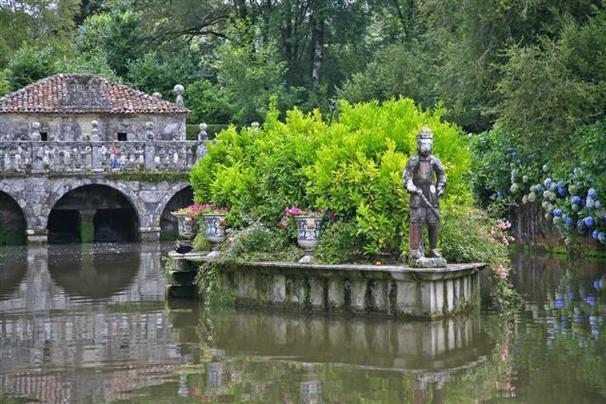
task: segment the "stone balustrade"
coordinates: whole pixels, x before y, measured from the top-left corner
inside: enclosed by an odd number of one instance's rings
[[[218,285],[233,293],[236,305],[308,312],[343,313],[384,317],[433,319],[451,316],[479,309],[480,300],[480,272],[486,265],[482,263],[452,264],[446,268],[430,269],[413,268],[397,265],[378,266],[358,264],[331,265],[323,264],[305,264],[286,262],[247,262],[212,260],[199,251],[180,255],[171,251],[172,265],[169,270],[170,275],[168,297],[181,298],[195,295],[195,273],[200,263],[212,261],[218,270]]]
[[[71,172],[75,173],[89,171],[97,172],[112,171],[153,170],[188,171],[196,161],[206,153],[206,141],[187,141],[179,140],[177,141],[0,141],[0,173],[62,173]]]

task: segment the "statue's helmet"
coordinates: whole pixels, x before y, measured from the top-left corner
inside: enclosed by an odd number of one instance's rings
[[[429,156],[433,150],[433,134],[428,126],[422,126],[417,137],[417,147],[419,154],[425,157]]]

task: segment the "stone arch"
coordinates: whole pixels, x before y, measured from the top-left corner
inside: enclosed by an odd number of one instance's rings
[[[136,241],[140,236],[140,231],[143,206],[139,201],[135,191],[130,192],[123,184],[96,179],[77,179],[57,184],[49,199],[47,224],[49,235],[55,241],[62,242],[132,241]]]
[[[98,179],[80,178],[59,182],[53,187],[49,201],[49,212],[54,208],[58,201],[70,192],[82,187],[89,185],[97,185],[106,186],[120,192],[129,202],[133,207],[137,215],[137,219],[140,225],[141,226],[145,225],[144,220],[146,210],[144,205],[138,197],[137,193],[118,181],[108,181],[104,179]]]
[[[0,190],[0,245],[9,244],[24,244],[26,240],[26,232],[29,227],[28,218],[29,214],[27,206],[24,202],[20,203],[20,198],[16,198],[8,192]]]
[[[172,209],[184,207],[192,203],[193,203],[193,189],[189,183],[183,182],[184,183],[179,183],[171,187],[162,198],[154,215],[154,225],[160,228],[161,232],[166,232],[166,229],[162,228],[164,223],[166,228],[166,217],[163,221],[163,216],[166,216],[165,211],[170,207]],[[178,203],[174,206],[170,206],[175,200],[178,197],[187,199],[187,203]],[[173,220],[167,220],[171,222]],[[176,228],[174,230],[176,233]]]
[[[188,182],[180,182],[180,183],[173,185],[165,194],[160,201],[157,211],[155,212],[156,222],[153,224],[159,225],[160,217],[166,208],[168,204],[173,197],[180,192],[192,187]]]

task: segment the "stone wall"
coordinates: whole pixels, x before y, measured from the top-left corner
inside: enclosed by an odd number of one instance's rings
[[[8,245],[21,244],[25,239],[25,230],[26,226],[25,219],[17,203],[5,193],[0,192],[0,245]]]
[[[279,262],[255,262],[213,261],[218,269],[220,286],[234,294],[236,305],[308,312],[335,313],[344,313],[377,317],[437,318],[455,315],[477,309],[480,301],[480,282],[479,271],[484,268],[484,264],[455,264],[443,269],[416,269],[400,266],[381,266],[349,264],[344,265],[303,264]],[[169,254],[173,260],[173,272],[185,275],[200,262],[209,260],[196,252],[184,255],[173,253]],[[186,282],[176,279],[175,285],[185,286]]]
[[[70,192],[89,185],[99,185],[109,187],[121,193],[132,206],[138,217],[139,228],[138,232],[142,240],[158,240],[160,235],[160,219],[170,200],[179,192],[189,187],[189,183],[185,180],[174,183],[163,182],[155,183],[140,181],[128,181],[108,180],[102,175],[88,175],[86,176],[67,176],[55,178],[46,176],[6,177],[0,180],[0,190],[15,201],[24,213],[26,221],[28,240],[32,242],[45,242],[47,238],[48,219],[51,211],[60,199]]]
[[[36,122],[40,123],[39,132],[47,134],[49,141],[79,141],[91,139],[93,128],[93,122],[97,122],[98,135],[101,141],[118,141],[117,133],[126,133],[129,141],[146,141],[148,131],[152,132],[155,140],[170,141],[185,140],[186,136],[185,114],[0,114],[0,141],[21,141],[30,140],[34,129],[32,124]],[[148,121],[152,123],[152,127],[147,126]]]

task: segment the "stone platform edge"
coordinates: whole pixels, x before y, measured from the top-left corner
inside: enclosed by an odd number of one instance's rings
[[[169,257],[176,260],[184,260],[196,264],[215,262],[224,270],[232,271],[245,267],[249,270],[254,269],[261,271],[265,270],[275,272],[279,272],[292,275],[296,273],[307,274],[312,274],[317,277],[352,277],[353,273],[357,272],[360,278],[373,279],[416,280],[442,280],[453,279],[482,270],[486,267],[486,263],[458,263],[450,264],[445,268],[414,268],[403,265],[342,264],[316,264],[312,263],[304,264],[295,262],[275,261],[243,261],[235,259],[206,259],[207,252],[194,252],[181,254],[171,251]]]

